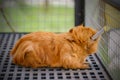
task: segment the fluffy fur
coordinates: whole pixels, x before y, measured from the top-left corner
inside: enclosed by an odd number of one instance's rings
[[[35,32],[25,35],[20,39],[17,42],[11,52],[11,53],[13,60],[14,63],[20,65],[27,67],[31,67],[35,68],[40,67],[60,67],[67,68],[78,69],[76,68],[84,69],[89,67],[87,63],[85,61],[86,57],[91,54],[96,52],[98,43],[98,39],[97,39],[94,41],[90,39],[96,32],[97,31],[91,28],[80,26],[72,28],[69,32],[68,32],[60,34],[57,34],[49,32]]]

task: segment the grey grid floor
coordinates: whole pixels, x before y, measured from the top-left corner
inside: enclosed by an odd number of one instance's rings
[[[21,33],[4,33],[2,34],[1,32],[0,37],[0,80],[110,80],[108,75],[107,74],[104,70],[104,69],[101,64],[96,57],[96,55],[90,55],[87,59],[87,60],[90,64],[90,68],[88,69],[82,70],[78,69],[74,70],[70,69],[54,68],[39,68],[35,69],[29,68],[25,68],[20,66],[14,65],[15,64],[11,63],[11,59],[9,53],[13,46],[17,39],[18,41],[18,39],[25,34]]]

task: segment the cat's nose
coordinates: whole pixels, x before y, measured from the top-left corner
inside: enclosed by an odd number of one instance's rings
[[[95,34],[91,37],[92,40],[96,40],[100,35],[104,33],[104,28],[101,29]]]

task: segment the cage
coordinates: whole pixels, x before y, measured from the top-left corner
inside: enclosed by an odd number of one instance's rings
[[[97,2],[92,2],[96,5],[90,6],[90,4],[86,2],[86,5],[89,5],[85,7],[87,8],[86,9],[88,9],[88,7],[92,8],[94,9],[92,11],[88,11],[92,9],[87,10],[86,11],[86,15],[89,15],[87,16],[86,17],[86,25],[89,25],[94,26],[94,27],[99,29],[103,27],[106,27],[106,30],[104,34],[102,35],[100,44],[99,45],[99,50],[97,55],[99,55],[99,57],[102,62],[113,79],[114,80],[118,80],[120,79],[119,75],[120,70],[119,57],[120,59],[119,55],[120,57],[119,51],[120,47],[119,42],[120,38],[119,37],[120,33],[119,28],[120,28],[119,23],[120,13],[119,9],[120,11],[120,5],[119,7],[120,2],[117,0],[116,1],[112,0],[100,0]],[[93,8],[94,6],[96,8]]]
[[[120,5],[119,7],[120,1],[118,0],[1,0],[0,3],[0,80],[119,80],[120,78],[119,73],[120,75],[120,53],[119,55],[120,49],[120,19]],[[101,36],[101,40],[99,44],[99,48],[97,53],[88,57],[87,60],[90,64],[90,68],[85,70],[79,69],[73,69],[53,68],[39,68],[35,69],[18,66],[12,63],[11,60],[9,53],[13,46],[16,41],[21,37],[26,34],[30,32],[39,31],[47,31],[59,33],[65,32],[75,25],[77,25],[81,24],[81,23],[87,26],[90,26],[98,30],[99,30],[104,27],[106,27],[105,33]]]

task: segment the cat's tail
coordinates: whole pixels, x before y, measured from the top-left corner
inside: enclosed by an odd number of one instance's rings
[[[32,41],[27,41],[19,40],[15,45],[10,54],[12,55],[13,63],[27,67],[38,67],[38,65],[40,62],[40,60],[37,53],[39,52],[36,50],[35,51],[35,46]]]

